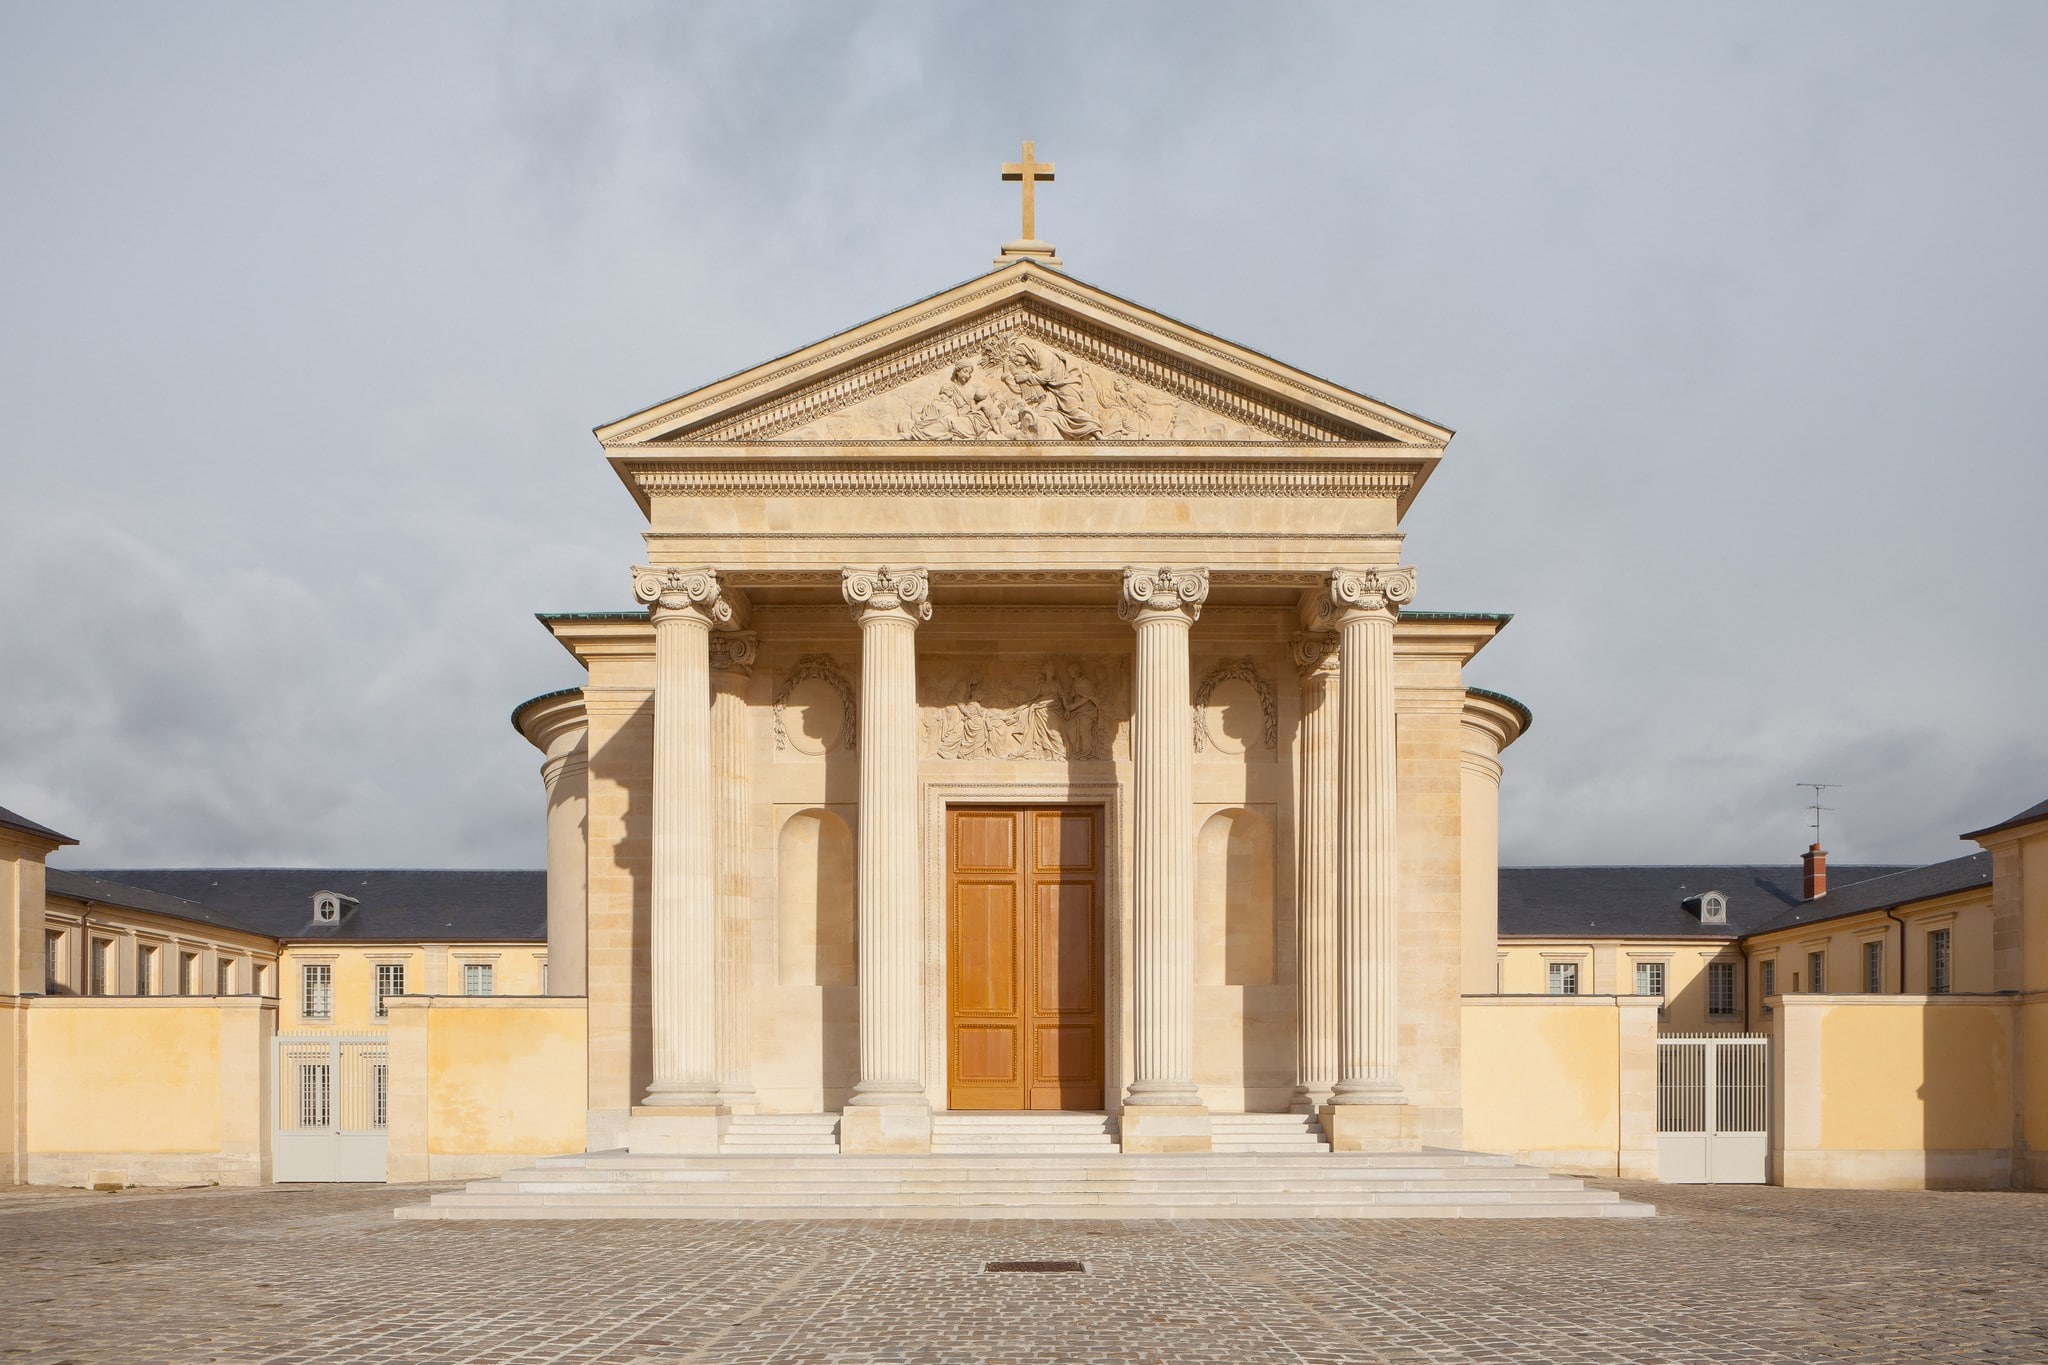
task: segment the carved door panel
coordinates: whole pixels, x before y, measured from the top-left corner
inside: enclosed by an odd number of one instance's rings
[[[1101,864],[1102,814],[1099,808],[968,809],[949,810],[948,981],[949,1104],[960,1109],[1100,1110],[1104,1105]]]

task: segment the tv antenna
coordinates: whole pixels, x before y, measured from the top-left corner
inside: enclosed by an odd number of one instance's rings
[[[1822,812],[1836,809],[1822,805],[1822,794],[1825,790],[1838,788],[1843,784],[1808,782],[1802,782],[1794,784],[1809,789],[1813,792],[1811,823],[1813,830],[1815,847],[1820,847],[1821,841]]]

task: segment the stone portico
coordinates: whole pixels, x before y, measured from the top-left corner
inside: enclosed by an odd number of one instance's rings
[[[541,618],[590,673],[583,689],[540,701],[551,759],[550,936],[587,945],[590,1149],[716,1153],[737,1115],[836,1113],[843,1152],[929,1151],[934,1118],[1018,1067],[1061,1094],[1095,1083],[1126,1152],[1207,1152],[1215,1113],[1314,1113],[1339,1152],[1460,1145],[1458,1033],[1460,982],[1491,965],[1494,758],[1520,727],[1460,673],[1505,618],[1406,612],[1417,591],[1399,522],[1451,439],[1449,430],[1127,303],[1013,243],[992,273],[795,353],[599,428],[607,458],[648,517],[645,563],[630,569],[639,610]],[[994,901],[947,822],[958,812],[1069,813],[1068,874],[1043,865],[1038,905]]]

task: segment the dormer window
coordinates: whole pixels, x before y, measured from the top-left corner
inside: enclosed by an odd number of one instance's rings
[[[334,891],[319,891],[313,895],[313,922],[317,924],[337,924],[359,904],[356,899]]]
[[[1705,925],[1725,925],[1727,921],[1727,896],[1718,889],[1687,898],[1682,903],[1685,909],[1692,913]]]

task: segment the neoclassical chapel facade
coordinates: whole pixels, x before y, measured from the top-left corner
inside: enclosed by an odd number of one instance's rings
[[[1126,1151],[1207,1151],[1214,1113],[1313,1111],[1339,1151],[1461,1146],[1460,995],[1494,988],[1498,754],[1528,723],[1517,702],[1465,686],[1461,670],[1507,618],[1410,610],[1419,576],[1404,554],[1401,518],[1444,453],[1451,431],[1131,304],[1067,275],[1046,247],[1009,246],[989,275],[597,430],[608,459],[647,516],[645,564],[619,566],[645,610],[542,617],[589,673],[585,686],[529,701],[514,720],[548,755],[551,990],[588,997],[588,1139],[591,1151],[714,1152],[732,1115],[837,1113],[845,1152],[922,1152],[936,1111],[1110,1112]]]

